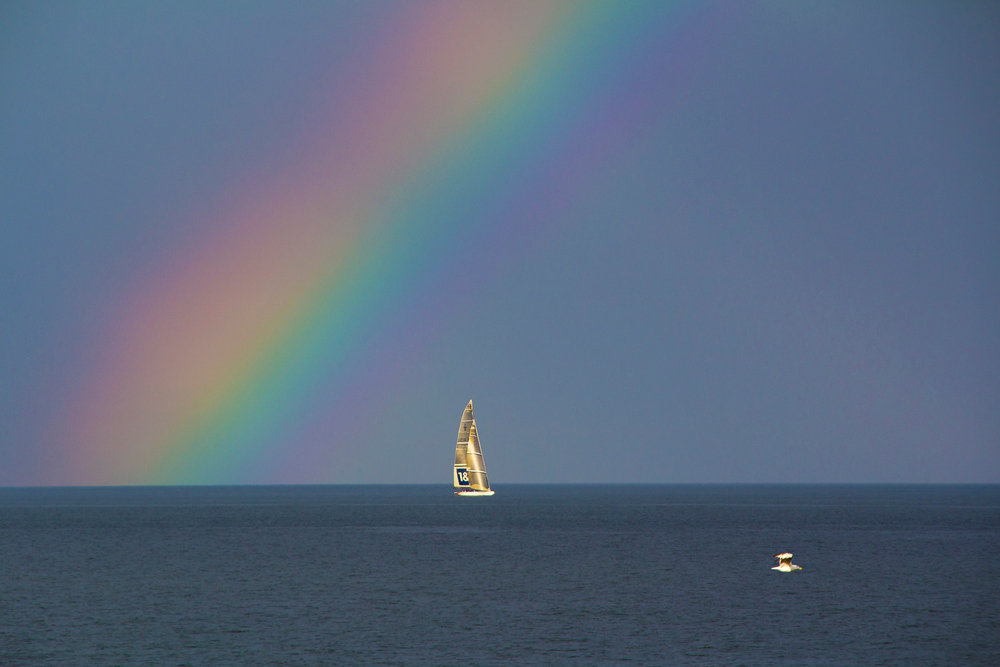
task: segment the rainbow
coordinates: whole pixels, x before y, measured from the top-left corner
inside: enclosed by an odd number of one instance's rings
[[[351,462],[350,431],[339,434],[339,447],[319,446],[299,418],[322,402],[342,416],[351,412],[358,384],[385,376],[405,354],[393,345],[416,345],[434,332],[463,286],[449,279],[449,268],[471,243],[491,239],[497,251],[482,258],[482,271],[498,271],[504,254],[566,222],[602,175],[636,151],[640,137],[662,123],[662,90],[656,104],[629,89],[628,75],[638,67],[682,67],[683,57],[667,62],[643,62],[644,48],[667,37],[683,44],[690,18],[668,3],[413,3],[403,8],[334,83],[339,93],[327,109],[302,115],[325,120],[303,129],[310,148],[260,168],[256,176],[219,195],[216,208],[199,214],[201,232],[124,296],[93,365],[54,434],[64,451],[55,483],[90,484],[323,481]]]

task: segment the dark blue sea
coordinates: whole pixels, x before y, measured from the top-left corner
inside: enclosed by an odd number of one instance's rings
[[[447,486],[163,487],[0,489],[0,666],[62,665],[685,665],[1000,665],[1000,486],[500,485],[493,498],[457,498]],[[774,553],[791,551],[802,572],[772,572]]]

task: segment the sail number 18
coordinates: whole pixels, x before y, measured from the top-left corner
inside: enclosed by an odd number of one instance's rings
[[[456,469],[456,473],[459,485],[465,486],[469,485],[469,480],[468,473],[466,469]]]

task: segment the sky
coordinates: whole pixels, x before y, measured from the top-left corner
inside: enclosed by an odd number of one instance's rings
[[[996,3],[838,2],[427,2],[6,2],[0,10],[0,486],[188,484],[449,483],[458,421],[472,398],[491,483],[999,483],[1000,459],[1000,7]]]

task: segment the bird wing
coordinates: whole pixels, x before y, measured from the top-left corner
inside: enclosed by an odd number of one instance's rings
[[[793,554],[789,553],[785,552],[787,553],[782,553],[774,555],[774,557],[779,559],[780,561],[784,561],[789,560],[792,558]]]

